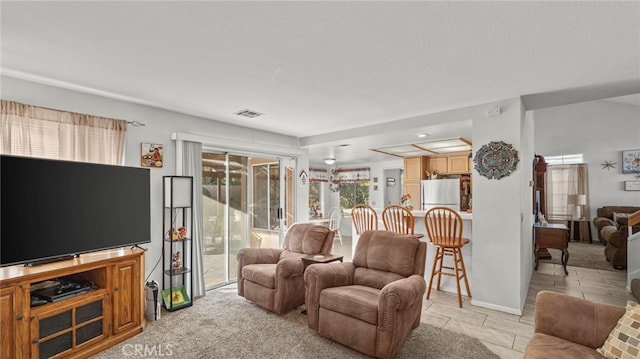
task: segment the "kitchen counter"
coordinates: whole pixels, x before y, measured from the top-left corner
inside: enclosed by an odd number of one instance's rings
[[[424,224],[424,214],[427,212],[423,210],[413,210],[412,213],[414,217],[414,233],[423,235],[421,241],[427,242],[427,252],[425,270],[425,278],[428,284],[431,274],[432,266],[436,250],[434,246],[429,243],[429,239]],[[458,212],[463,220],[463,230],[462,237],[470,239],[470,243],[464,246],[462,250],[466,270],[470,286],[473,293],[472,270],[472,253],[473,249],[472,228],[472,213],[462,212]],[[457,286],[454,278],[449,276],[442,276],[441,283],[441,290],[454,293],[457,293]],[[355,228],[352,228],[352,253],[355,253],[355,249],[359,237],[356,233]],[[382,209],[375,209],[378,216],[378,228],[384,231],[384,225],[382,221]],[[451,264],[451,258],[445,258],[445,265]],[[435,290],[438,281],[434,278],[433,290]],[[464,285],[462,285],[462,294],[465,295]]]

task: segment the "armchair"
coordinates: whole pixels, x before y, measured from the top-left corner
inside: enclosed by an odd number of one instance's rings
[[[304,266],[301,258],[306,255],[321,254],[329,254],[333,244],[334,232],[324,226],[305,223],[292,225],[288,230],[284,240],[282,249],[260,248],[243,248],[237,253],[238,272],[237,287],[239,295],[274,313],[280,314],[304,304],[305,292],[303,275],[304,271]]]
[[[426,242],[420,242],[417,235],[401,234],[385,231],[366,231],[360,237],[351,262],[344,263],[312,264],[305,270],[306,304],[309,326],[323,336],[371,356],[382,358],[393,357],[399,350],[412,330],[419,326],[423,297],[427,286],[424,277],[426,254]]]

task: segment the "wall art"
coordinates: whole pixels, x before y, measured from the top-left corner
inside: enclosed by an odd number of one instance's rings
[[[499,180],[504,177],[508,176],[515,170],[519,160],[517,151],[511,145],[501,141],[492,141],[489,143],[484,145],[477,151],[474,159],[475,167],[474,167],[481,175],[491,179],[495,179]]]
[[[613,161],[606,160],[601,163],[602,170],[603,169],[609,170],[611,169],[615,169],[615,167],[617,163]]]
[[[627,150],[622,152],[622,173],[625,174],[636,173],[640,173],[640,149],[635,150]]]
[[[625,181],[625,191],[640,191],[640,181]]]
[[[141,166],[146,167],[159,168],[163,166],[163,145],[161,144],[141,143]]]

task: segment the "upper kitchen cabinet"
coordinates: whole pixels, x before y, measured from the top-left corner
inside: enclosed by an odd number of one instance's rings
[[[470,166],[469,157],[468,153],[463,155],[459,155],[451,156],[447,157],[448,173],[453,174],[463,174],[470,173]]]
[[[469,152],[457,152],[445,155],[432,156],[428,157],[428,162],[427,171],[438,175],[459,174],[466,174],[471,172],[469,157]]]
[[[431,173],[442,174],[446,174],[448,171],[448,164],[447,157],[429,157],[428,162],[428,171]]]
[[[427,169],[427,161],[426,157],[408,157],[404,159],[404,176],[405,182],[419,181],[425,178],[425,172]]]
[[[403,194],[409,194],[413,200],[413,204],[419,204],[420,200],[420,181],[426,178],[427,164],[427,157],[408,157],[404,159],[404,181]]]

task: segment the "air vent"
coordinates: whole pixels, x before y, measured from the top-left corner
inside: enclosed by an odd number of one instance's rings
[[[235,113],[235,115],[243,116],[249,118],[254,118],[265,114],[261,113],[247,109],[245,109]]]

